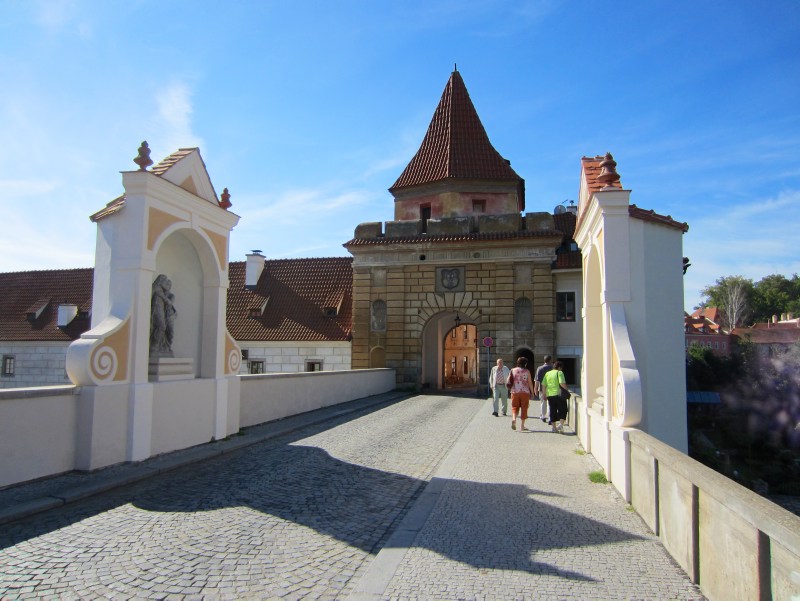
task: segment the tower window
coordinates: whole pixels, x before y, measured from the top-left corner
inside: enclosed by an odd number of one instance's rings
[[[431,205],[424,205],[420,207],[420,218],[422,222],[422,232],[427,234],[427,225],[428,221],[431,217]]]

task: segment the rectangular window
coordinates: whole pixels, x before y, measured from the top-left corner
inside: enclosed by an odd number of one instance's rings
[[[472,203],[472,207],[473,213],[484,213],[486,209],[486,201],[481,199],[477,200],[473,199]]]
[[[465,357],[463,357],[463,373],[464,375],[468,375],[468,359],[465,355]]]
[[[264,360],[251,360],[249,363],[249,374],[264,374]]]
[[[420,207],[420,218],[422,222],[422,232],[427,234],[427,225],[428,221],[431,217],[431,205],[424,205]]]
[[[322,361],[306,361],[306,371],[311,372],[322,371]]]
[[[14,377],[15,373],[15,357],[12,355],[3,355],[2,376],[5,377]]]
[[[241,357],[242,361],[247,362],[249,358],[249,350],[247,349],[242,349],[241,352]]]
[[[573,322],[576,320],[575,309],[575,292],[556,292],[556,320],[562,322]]]
[[[724,342],[722,342],[722,349],[725,350],[726,348],[726,343]]]

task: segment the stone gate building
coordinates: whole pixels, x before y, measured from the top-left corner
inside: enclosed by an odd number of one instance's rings
[[[394,221],[358,224],[353,239],[344,245],[353,256],[353,368],[395,367],[398,386],[437,390],[453,386],[452,371],[480,365],[479,384],[487,384],[487,366],[499,356],[509,363],[521,355],[527,357],[531,368],[548,353],[566,361],[567,380],[575,384],[580,381],[581,329],[580,319],[581,273],[580,253],[572,238],[575,227],[575,212],[562,206],[555,212],[526,212],[524,181],[492,146],[458,71],[452,72],[420,148],[390,190],[394,198]],[[455,330],[475,333],[463,358],[446,357],[445,341]]]

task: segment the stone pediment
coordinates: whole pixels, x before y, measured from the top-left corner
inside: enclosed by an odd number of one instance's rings
[[[178,150],[152,168],[153,173],[166,180],[197,196],[217,205],[218,199],[215,191],[198,148],[187,148]]]

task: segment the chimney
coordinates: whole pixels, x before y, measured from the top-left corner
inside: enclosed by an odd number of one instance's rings
[[[247,259],[246,263],[245,284],[245,288],[252,290],[256,288],[259,279],[264,269],[265,263],[265,257],[261,254],[261,250],[253,250],[251,253],[246,255]]]
[[[57,315],[57,326],[60,328],[66,327],[77,316],[78,308],[76,304],[71,304],[63,303],[58,306]]]

